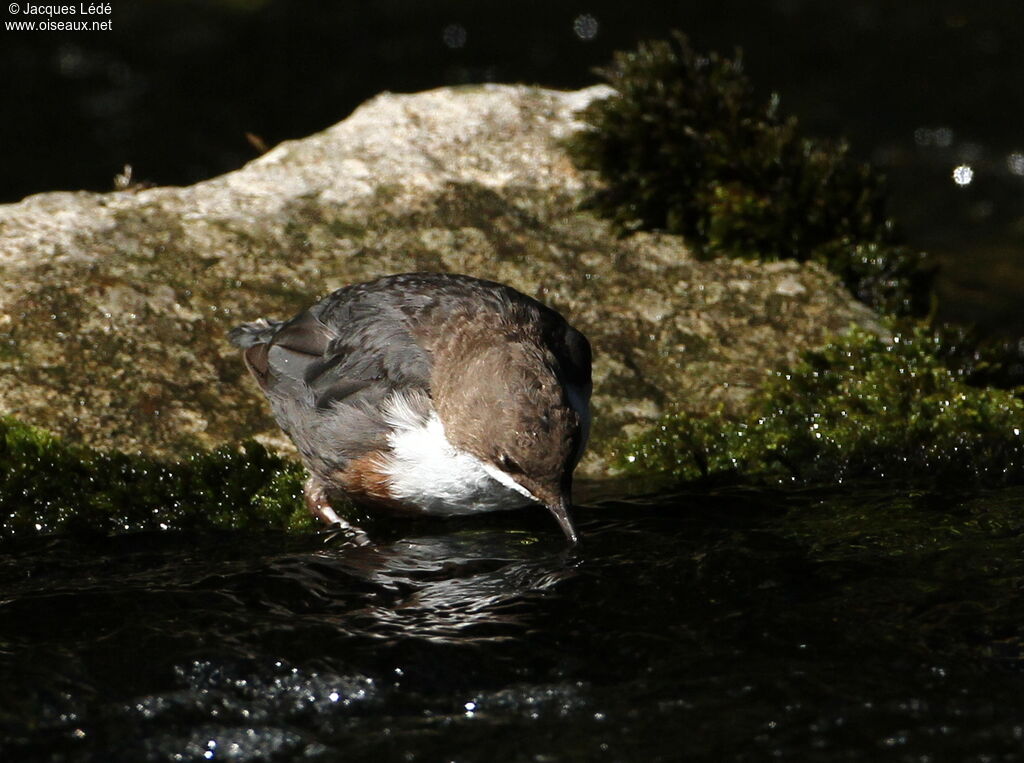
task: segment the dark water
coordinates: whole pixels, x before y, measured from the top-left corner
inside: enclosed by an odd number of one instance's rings
[[[365,548],[315,537],[228,534],[45,538],[0,548],[0,759],[5,761],[380,760],[524,761],[601,760],[1020,760],[1024,745],[1024,675],[1023,671],[1024,490],[1006,490],[960,497],[890,487],[829,492],[704,492],[642,500],[598,500],[576,512],[585,543],[571,550],[541,511],[450,523],[400,524],[372,528],[377,545]]]

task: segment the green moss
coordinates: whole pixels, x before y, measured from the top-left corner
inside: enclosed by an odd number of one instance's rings
[[[170,463],[121,453],[106,453],[64,442],[48,433],[7,418],[0,418],[0,462],[5,476],[0,485],[0,538],[79,529],[114,533],[140,530],[217,528],[306,530],[314,525],[301,502],[302,469],[250,441],[240,450],[222,448]]]
[[[780,117],[776,99],[760,102],[743,70],[739,53],[734,59],[696,54],[678,32],[672,40],[643,43],[634,51],[617,53],[610,67],[598,71],[617,92],[586,107],[580,118],[593,129],[579,131],[568,142],[568,151],[580,168],[597,171],[604,182],[587,203],[623,230],[661,230],[687,236],[702,257],[725,255],[771,260],[784,258],[821,261],[838,274],[856,296],[880,310],[921,315],[929,308],[934,269],[924,255],[899,246],[892,221],[885,214],[884,179],[870,167],[853,159],[846,144],[811,140],[800,135],[796,119]]]
[[[1010,390],[1024,387],[1024,337],[982,336],[977,329],[945,324],[939,329],[937,350],[946,365],[968,384],[978,387],[991,387]]]
[[[936,269],[929,256],[922,252],[906,247],[874,242],[856,242],[845,238],[832,241],[817,248],[814,253],[813,258],[839,276],[856,298],[884,314],[899,316],[919,316],[934,312],[935,300],[933,286]]]
[[[943,336],[920,325],[895,330],[892,344],[864,330],[856,330],[818,351],[809,353],[791,370],[774,374],[753,397],[749,415],[742,419],[700,418],[684,414],[667,415],[656,428],[623,446],[619,452],[620,466],[628,473],[665,472],[680,480],[745,477],[780,483],[840,483],[850,479],[890,478],[971,481],[982,484],[1024,483],[1024,402],[1011,391],[967,386],[963,374],[949,368],[943,354],[948,345]]]

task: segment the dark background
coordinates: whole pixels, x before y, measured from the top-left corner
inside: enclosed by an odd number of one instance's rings
[[[911,243],[934,253],[942,260],[941,303],[946,317],[979,322],[986,328],[1024,333],[1019,297],[1024,280],[1024,9],[1019,1],[909,0],[900,3],[822,0],[691,0],[630,4],[604,1],[495,3],[409,0],[114,0],[110,32],[33,32],[0,30],[0,102],[1,202],[48,190],[109,190],[124,164],[133,164],[135,177],[159,184],[189,184],[238,167],[259,154],[248,132],[267,145],[319,131],[348,115],[359,103],[381,91],[415,91],[443,85],[495,81],[575,88],[596,82],[592,68],[609,60],[611,52],[680,28],[698,49],[743,50],[748,72],[765,97],[778,91],[784,112],[797,115],[810,135],[849,137],[857,154],[883,168],[891,180],[892,210]],[[952,182],[952,169],[963,163],[973,168],[973,183],[963,188]],[[12,17],[5,4],[0,10],[1,21],[31,17]]]

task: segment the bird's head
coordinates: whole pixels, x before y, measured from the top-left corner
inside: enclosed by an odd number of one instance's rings
[[[572,476],[586,443],[589,421],[589,388],[581,388],[559,377],[556,364],[535,346],[498,345],[482,351],[449,392],[438,397],[446,403],[438,409],[452,444],[478,458],[491,477],[531,501],[544,505],[553,515],[568,538],[574,542],[579,540],[568,512],[571,502]]]

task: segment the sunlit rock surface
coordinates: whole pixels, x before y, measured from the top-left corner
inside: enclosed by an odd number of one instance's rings
[[[853,323],[872,324],[872,313],[851,299],[831,275],[813,265],[725,260],[697,262],[677,237],[644,234],[618,239],[606,223],[577,208],[591,180],[573,169],[559,142],[578,127],[572,113],[603,92],[600,88],[565,93],[518,86],[483,86],[377,97],[325,132],[281,145],[238,171],[186,188],[156,188],[139,192],[43,194],[0,208],[0,270],[6,287],[0,296],[0,410],[97,447],[174,455],[255,435],[263,442],[287,448],[237,353],[223,338],[227,328],[258,316],[287,317],[340,285],[389,273],[420,270],[461,272],[508,283],[556,307],[591,338],[595,351],[595,439],[582,470],[592,476],[603,474],[612,437],[641,430],[663,412],[737,409],[767,371],[795,361],[798,353]]]

